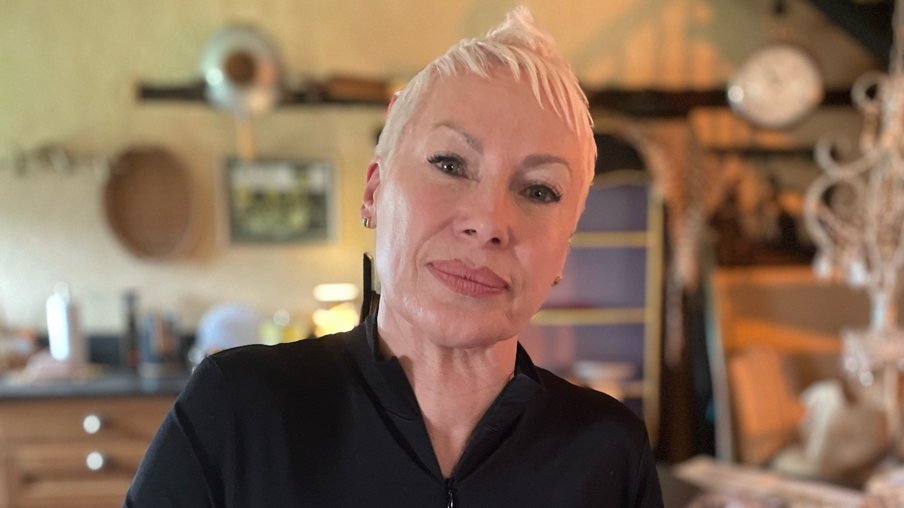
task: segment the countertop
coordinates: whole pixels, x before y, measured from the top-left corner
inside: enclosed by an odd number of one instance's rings
[[[39,398],[67,398],[84,397],[178,395],[187,383],[190,377],[188,372],[173,377],[157,378],[143,378],[131,371],[117,371],[113,370],[93,377],[53,381],[24,381],[19,378],[7,375],[0,377],[0,400]]]

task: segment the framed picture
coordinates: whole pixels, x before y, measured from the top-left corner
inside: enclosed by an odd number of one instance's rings
[[[225,165],[228,211],[228,233],[230,244],[279,244],[327,241],[333,237],[334,222],[333,213],[333,163],[324,161],[267,160],[246,161],[230,158]]]

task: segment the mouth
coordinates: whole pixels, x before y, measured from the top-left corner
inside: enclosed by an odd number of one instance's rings
[[[444,260],[427,263],[427,267],[434,276],[451,290],[460,294],[477,298],[493,296],[503,293],[509,289],[508,284],[493,271],[485,267],[475,269],[468,266],[460,260]]]

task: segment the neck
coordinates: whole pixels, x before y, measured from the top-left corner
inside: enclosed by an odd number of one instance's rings
[[[489,407],[513,375],[518,341],[514,338],[479,347],[459,348],[444,346],[441,338],[429,336],[384,306],[378,315],[377,324],[380,346],[385,355],[398,358],[413,389],[443,475],[449,477],[463,452],[475,428]]]

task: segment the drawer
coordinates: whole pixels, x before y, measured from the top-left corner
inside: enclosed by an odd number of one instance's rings
[[[175,400],[171,395],[150,397],[119,397],[6,401],[0,404],[0,438],[6,443],[95,441],[99,439],[131,439],[150,442]]]
[[[129,440],[98,440],[98,443],[75,443],[27,444],[16,447],[6,455],[7,490],[11,507],[33,508],[120,507],[138,467],[148,447],[148,442]],[[93,459],[92,468],[87,464]]]

